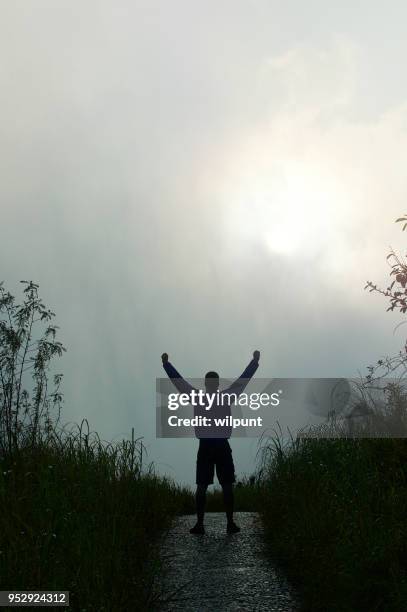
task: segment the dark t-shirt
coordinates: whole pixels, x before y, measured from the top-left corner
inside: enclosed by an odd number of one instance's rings
[[[194,406],[194,416],[205,416],[211,418],[211,427],[199,426],[195,427],[195,434],[197,438],[211,440],[213,444],[221,443],[224,440],[230,438],[233,429],[231,425],[227,424],[215,426],[214,418],[223,419],[231,415],[231,407],[238,397],[244,390],[252,377],[258,368],[258,360],[252,359],[239,378],[226,389],[220,391],[209,411],[204,407],[209,405],[207,401],[202,405]],[[189,394],[193,391],[199,392],[184,379],[170,362],[165,362],[163,366],[167,374],[179,392]]]

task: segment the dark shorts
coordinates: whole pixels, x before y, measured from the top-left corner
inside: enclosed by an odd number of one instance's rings
[[[235,474],[231,448],[227,439],[223,440],[217,440],[213,441],[208,439],[201,439],[197,455],[196,476],[196,483],[203,485],[213,484],[214,476],[214,470],[216,465],[216,473],[220,484],[230,484],[235,482]]]

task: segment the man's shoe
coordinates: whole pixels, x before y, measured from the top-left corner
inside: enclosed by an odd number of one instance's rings
[[[197,523],[194,527],[190,529],[190,533],[193,534],[205,535],[205,531],[204,526]]]
[[[233,521],[230,523],[228,523],[227,528],[227,532],[228,534],[232,534],[240,532],[240,527],[238,527]]]

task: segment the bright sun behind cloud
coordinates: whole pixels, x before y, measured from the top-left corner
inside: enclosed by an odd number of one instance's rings
[[[269,252],[283,256],[292,256],[300,252],[306,255],[313,255],[323,247],[337,230],[346,196],[338,180],[314,166],[288,160],[279,164],[269,176],[262,176],[244,180],[225,195],[230,202],[226,205],[229,230],[233,238],[248,245],[254,241],[263,244]]]

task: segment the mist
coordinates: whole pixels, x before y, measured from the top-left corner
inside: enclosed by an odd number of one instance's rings
[[[67,352],[56,367],[64,373],[62,421],[87,420],[108,441],[129,435],[133,426],[160,471],[190,484],[194,479],[196,441],[155,439],[155,378],[164,375],[159,357],[164,350],[185,377],[198,378],[211,368],[226,377],[239,377],[255,349],[261,350],[259,377],[354,376],[385,354],[394,354],[404,343],[402,332],[392,333],[400,318],[376,295],[363,290],[368,279],[387,287],[389,248],[403,249],[404,237],[394,220],[406,212],[407,85],[398,72],[407,47],[403,27],[407,16],[405,4],[349,3],[327,8],[323,2],[219,2],[62,2],[3,3],[0,30],[1,211],[0,264],[6,288],[18,295],[22,278],[37,281],[44,301],[54,311]],[[256,440],[232,440],[238,477],[255,469]]]

